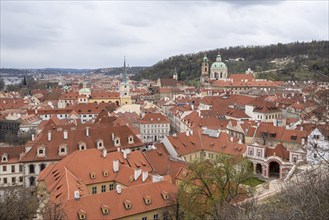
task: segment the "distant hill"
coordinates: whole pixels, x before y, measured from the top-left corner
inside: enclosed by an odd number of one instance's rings
[[[75,74],[92,72],[94,70],[90,69],[77,69],[59,68],[53,68],[35,69],[25,69],[7,68],[1,68],[0,71],[1,75],[19,75],[42,74]]]
[[[167,78],[172,77],[175,67],[179,75],[179,79],[194,84],[199,80],[201,63],[205,53],[210,61],[210,66],[215,60],[219,51],[228,67],[229,74],[236,73],[244,73],[247,68],[251,68],[258,73],[256,77],[277,80],[307,80],[312,79],[324,81],[329,79],[329,41],[313,41],[311,42],[297,42],[285,44],[280,43],[275,45],[261,46],[249,46],[247,47],[241,46],[217,49],[190,54],[180,55],[174,56],[160,61],[151,67],[143,70],[133,78],[136,80],[145,79],[155,80],[158,78]]]
[[[75,74],[88,73],[93,74],[91,73],[110,75],[118,75],[123,72],[123,68],[121,67],[112,67],[114,68],[110,68],[88,69],[82,69],[60,68],[55,68],[33,69],[25,69],[5,68],[1,68],[0,71],[0,75],[2,76],[6,75],[17,76],[21,75],[40,74]],[[145,69],[147,67],[129,67],[128,72],[130,75],[134,75]]]
[[[102,73],[106,75],[118,75],[122,73],[123,71],[123,67],[117,67],[113,68],[103,68],[95,70],[94,73]],[[147,68],[148,67],[128,67],[128,71],[127,69],[129,75],[135,75]]]

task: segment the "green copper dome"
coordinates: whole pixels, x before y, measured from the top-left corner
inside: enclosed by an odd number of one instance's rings
[[[216,62],[214,62],[211,66],[211,68],[227,68],[226,64],[221,61],[221,56],[218,52],[218,54],[216,58]]]
[[[79,90],[79,93],[89,93],[92,91],[88,88],[83,88]]]
[[[203,62],[208,62],[208,59],[206,55],[204,55]]]
[[[211,66],[211,68],[227,68],[226,64],[222,62],[214,62]]]

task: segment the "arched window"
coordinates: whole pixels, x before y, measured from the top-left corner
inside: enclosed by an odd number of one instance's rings
[[[40,166],[40,173],[44,168],[45,170],[46,165],[42,163],[43,164],[38,165]]]
[[[35,165],[34,164],[30,164],[29,167],[29,172],[30,174],[35,173]]]
[[[118,137],[117,136],[114,140],[114,146],[117,146],[115,147],[120,146],[120,138]]]
[[[59,156],[65,156],[67,153],[67,145],[66,144],[62,144],[61,146],[60,144],[59,151]]]
[[[36,182],[35,179],[36,178],[32,176],[30,177],[29,178],[29,186],[35,186]]]
[[[85,142],[80,142],[79,145],[79,150],[86,150],[87,149],[86,144]]]
[[[37,148],[37,156],[40,157],[45,157],[46,153],[46,148],[43,146],[41,146]]]
[[[6,153],[4,153],[1,158],[2,163],[3,162],[7,162],[8,160],[8,154]]]
[[[104,147],[104,143],[102,139],[98,139],[100,140],[97,140],[96,145],[97,145],[97,149],[103,149]]]

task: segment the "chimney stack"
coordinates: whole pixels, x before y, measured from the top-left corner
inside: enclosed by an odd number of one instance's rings
[[[119,160],[113,160],[113,172],[118,172],[119,170]]]
[[[233,142],[233,136],[230,137],[230,142]]]
[[[122,187],[120,187],[122,186],[118,184],[116,187],[116,190],[118,194],[121,194]]]
[[[77,191],[74,191],[74,196],[75,200],[79,200],[80,198],[80,193],[77,189]]]
[[[139,177],[141,175],[142,171],[141,169],[138,169],[134,170],[134,180],[136,181]]]
[[[32,134],[31,136],[31,140],[34,141],[35,139],[35,134]]]
[[[64,135],[64,140],[67,140],[68,138],[68,131],[66,130],[65,129],[63,133]]]
[[[89,137],[89,127],[86,127],[86,137]]]
[[[49,129],[48,134],[48,141],[51,141],[51,131]]]
[[[107,150],[104,148],[102,152],[102,155],[105,159],[107,155]]]
[[[142,181],[145,182],[145,181],[148,177],[148,172],[147,171],[143,171],[142,174]]]

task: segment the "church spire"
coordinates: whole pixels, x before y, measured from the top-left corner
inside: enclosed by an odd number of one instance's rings
[[[127,82],[128,80],[127,74],[126,63],[126,59],[124,55],[124,62],[123,77],[123,82]]]

